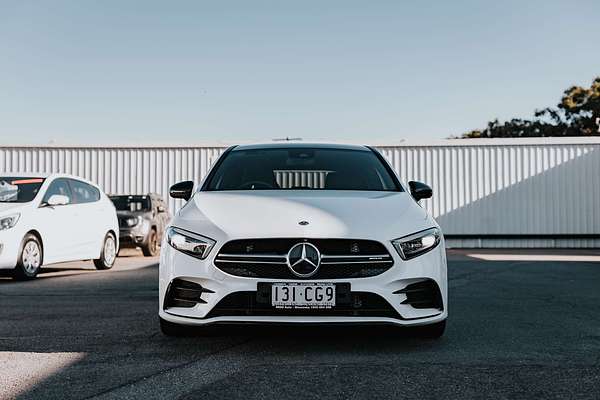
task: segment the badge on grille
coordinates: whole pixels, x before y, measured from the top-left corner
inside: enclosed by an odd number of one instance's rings
[[[287,255],[287,263],[288,267],[292,273],[299,277],[303,277],[304,278],[312,276],[316,273],[320,265],[321,255],[318,249],[313,245],[309,243],[298,243],[290,249]]]

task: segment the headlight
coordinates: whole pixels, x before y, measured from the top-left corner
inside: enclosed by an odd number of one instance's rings
[[[142,222],[142,217],[140,216],[136,216],[138,217],[129,217],[125,219],[124,220],[125,225],[128,227],[134,227],[138,225]]]
[[[20,214],[16,213],[18,214],[13,214],[8,216],[2,217],[0,217],[0,231],[4,230],[9,229],[15,226],[18,221],[20,217]]]
[[[441,242],[441,231],[437,228],[432,228],[398,239],[394,240],[391,242],[403,260],[407,260],[416,257],[429,251],[436,247]]]
[[[216,242],[209,238],[187,231],[177,228],[172,227],[167,229],[167,241],[173,248],[191,256],[201,259],[205,259]]]

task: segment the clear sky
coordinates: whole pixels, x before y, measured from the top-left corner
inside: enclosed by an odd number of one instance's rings
[[[147,1],[53,1],[0,0],[0,144],[137,144],[193,144],[261,140],[287,136],[365,142],[397,142],[401,140],[439,139],[483,126],[492,118],[530,117],[535,109],[557,104],[563,90],[573,84],[588,85],[600,72],[600,1],[385,1]]]

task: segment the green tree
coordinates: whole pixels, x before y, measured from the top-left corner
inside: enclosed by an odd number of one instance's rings
[[[564,91],[560,103],[554,108],[547,108],[535,111],[534,116],[531,120],[523,119],[514,119],[501,123],[497,119],[488,123],[486,128],[481,130],[475,130],[465,133],[459,137],[466,138],[524,137],[567,136],[586,136],[599,135],[597,120],[600,116],[600,77],[596,77],[589,88],[574,86]]]

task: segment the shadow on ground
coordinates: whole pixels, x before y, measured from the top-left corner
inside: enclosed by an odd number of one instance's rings
[[[517,398],[532,397],[555,398],[591,398],[600,391],[600,318],[596,310],[599,299],[600,264],[596,263],[510,262],[487,262],[468,259],[449,262],[450,320],[446,336],[438,341],[419,340],[389,327],[224,327],[205,335],[186,338],[167,338],[159,333],[157,315],[157,266],[129,271],[79,275],[0,286],[0,297],[3,306],[0,310],[0,348],[5,352],[44,354],[78,353],[77,360],[55,371],[21,394],[20,398],[86,398],[92,396],[107,398],[261,398],[428,398]]]

